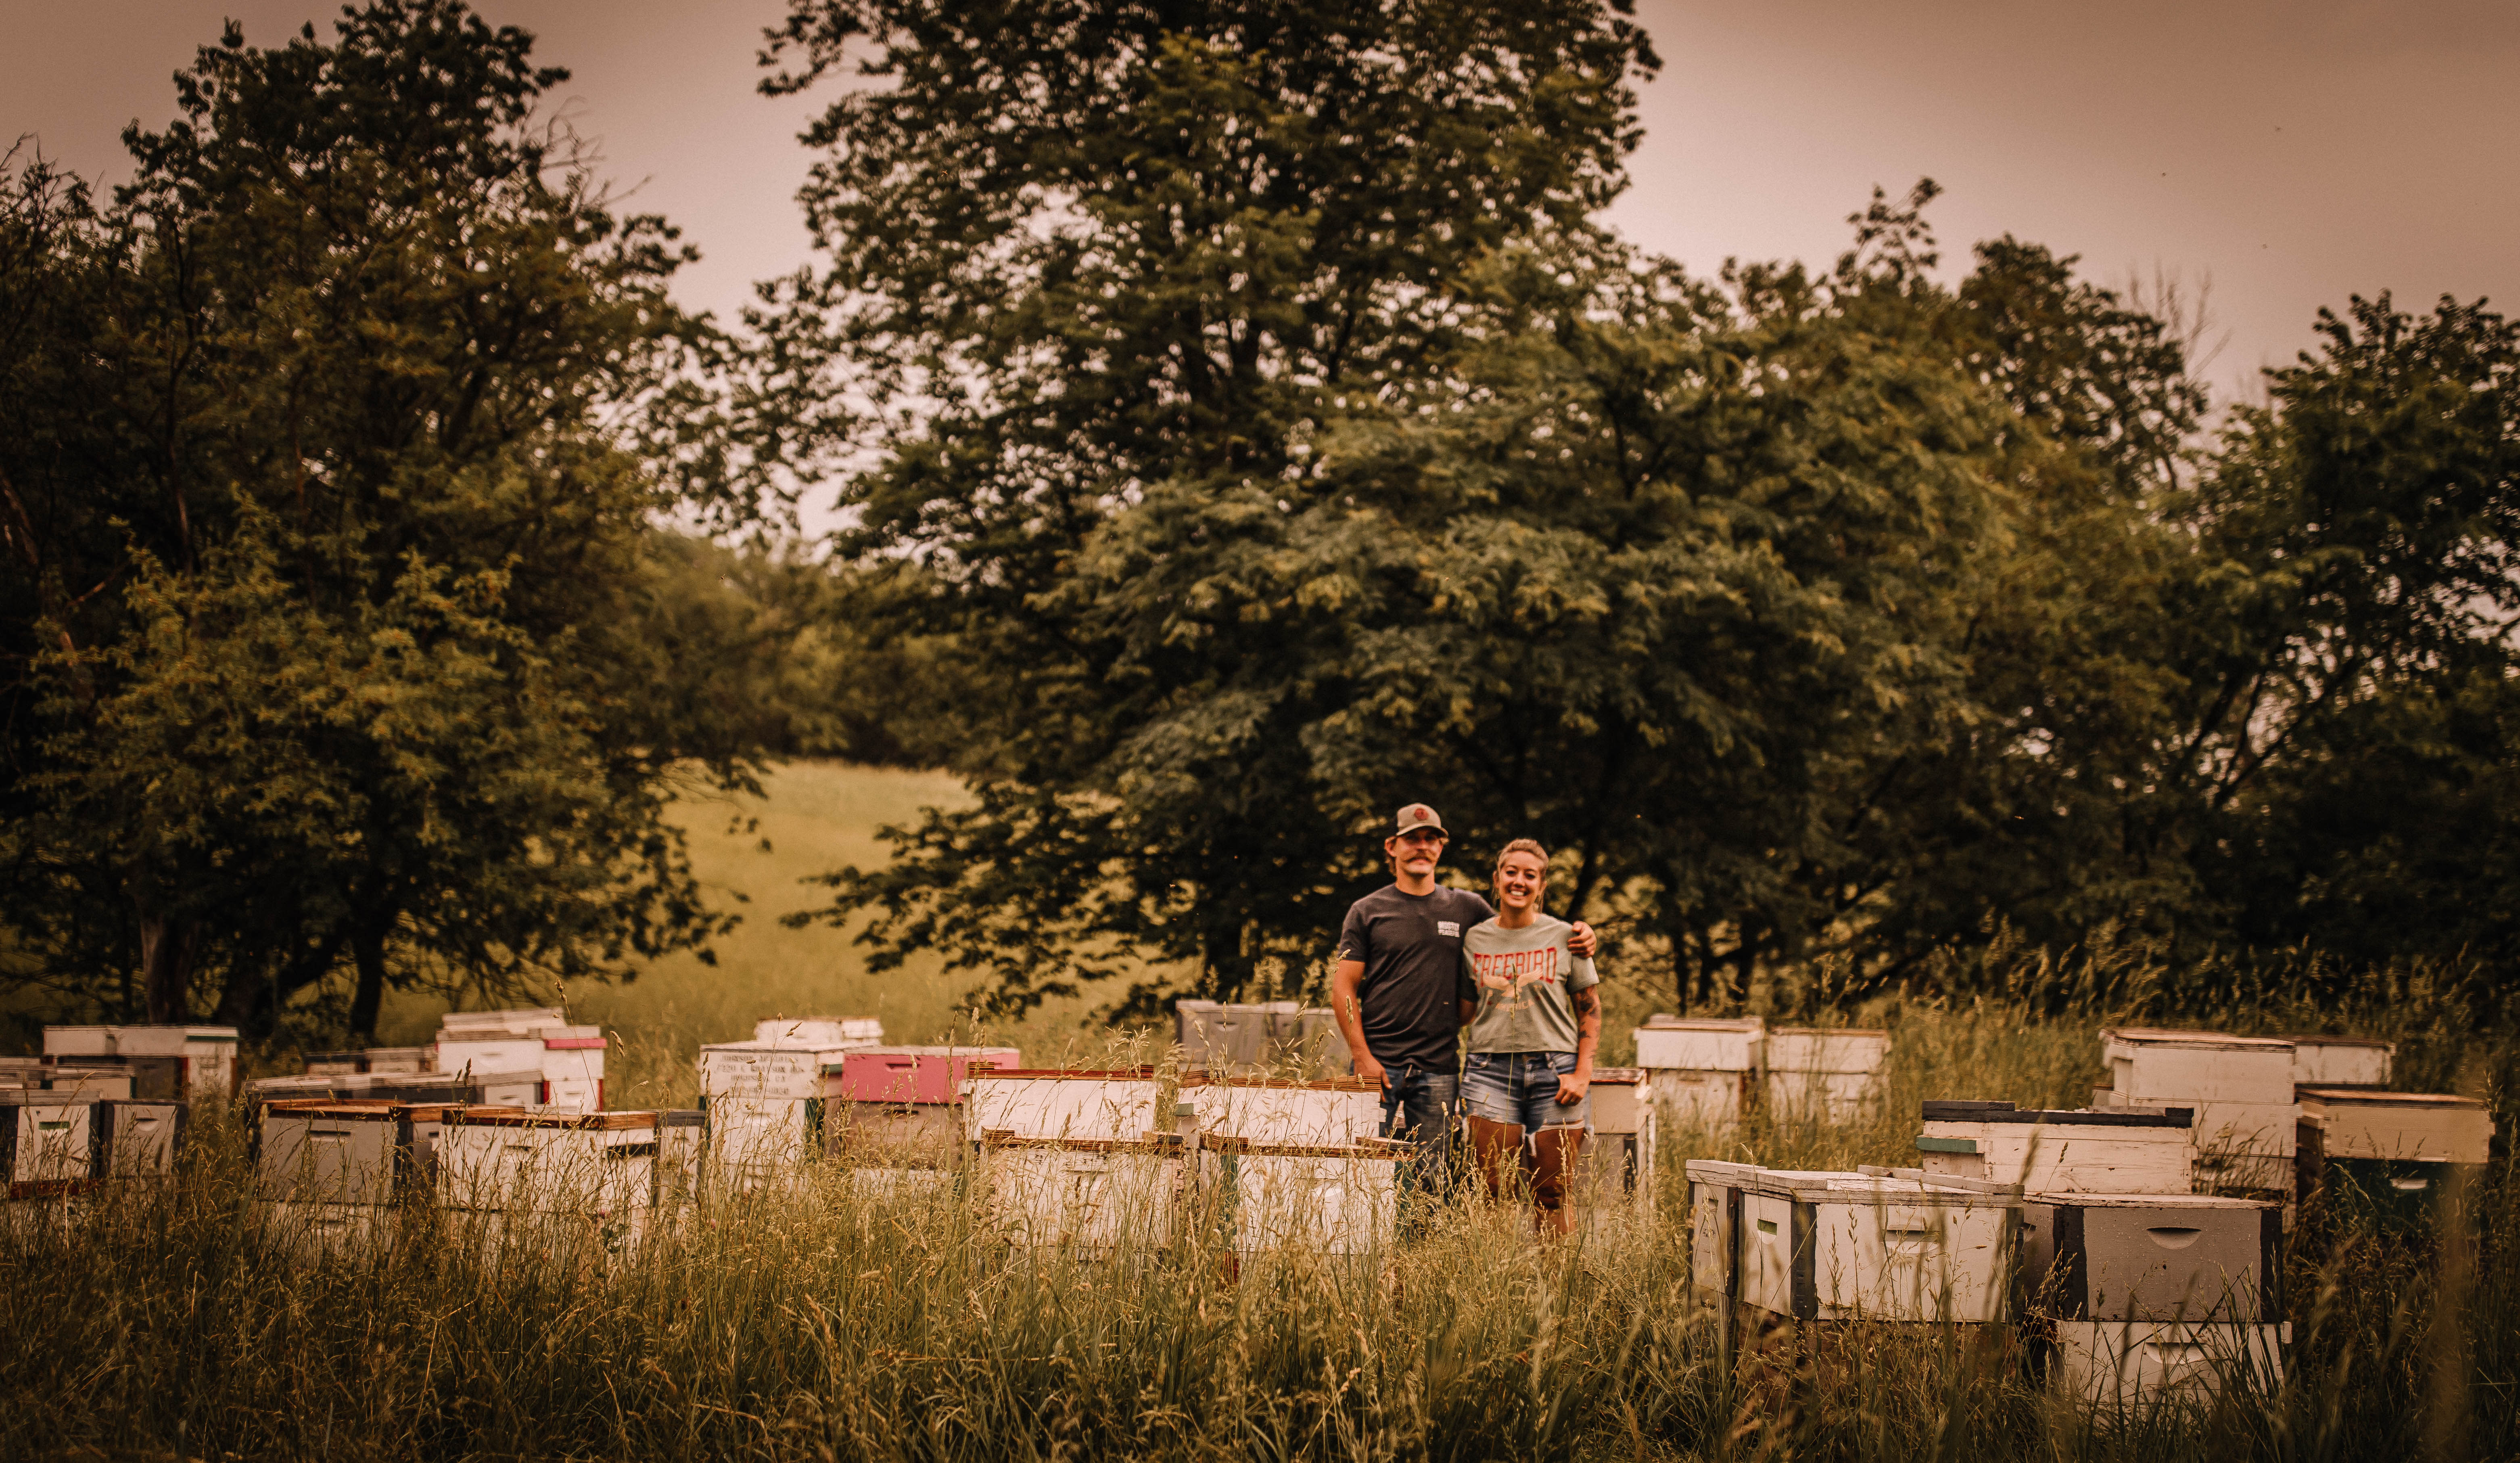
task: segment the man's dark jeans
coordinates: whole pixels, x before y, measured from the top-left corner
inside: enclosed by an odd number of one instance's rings
[[[1457,1075],[1410,1070],[1386,1071],[1382,1109],[1382,1136],[1415,1144],[1418,1150],[1402,1171],[1405,1186],[1439,1200],[1449,1195],[1456,1181],[1459,1159],[1456,1131],[1459,1112],[1459,1081]]]

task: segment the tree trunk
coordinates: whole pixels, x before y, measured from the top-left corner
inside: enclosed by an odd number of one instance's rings
[[[189,1018],[187,995],[199,928],[188,921],[170,920],[161,916],[147,916],[140,921],[141,967],[146,1021],[151,1024],[181,1024]]]
[[[352,937],[351,946],[357,973],[357,981],[349,1016],[349,1026],[353,1044],[373,1045],[385,981],[384,951],[386,925],[364,928]]]

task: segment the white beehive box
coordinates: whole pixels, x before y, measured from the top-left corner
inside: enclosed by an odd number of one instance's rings
[[[113,1034],[115,1029],[109,1026],[49,1026],[43,1029],[43,1051],[46,1056],[64,1057],[68,1056],[110,1057],[117,1054]]]
[[[993,1226],[1008,1242],[1019,1248],[1060,1248],[1101,1255],[1169,1247],[1177,1231],[1187,1171],[1185,1145],[1170,1136],[1108,1141],[999,1135],[984,1143],[980,1151],[981,1179]]]
[[[1100,1142],[1142,1141],[1156,1131],[1159,1084],[1151,1068],[1117,1071],[1016,1070],[973,1074],[965,1083],[966,1136],[976,1143],[1002,1136],[1028,1139],[1064,1139]]]
[[[1398,1208],[1398,1167],[1412,1150],[1410,1145],[1370,1138],[1362,1142],[1321,1145],[1249,1142],[1210,1132],[1200,1137],[1200,1176],[1230,1248],[1239,1255],[1291,1249],[1342,1257],[1385,1253],[1393,1243]]]
[[[406,1185],[417,1184],[424,1188],[433,1188],[436,1183],[439,1142],[448,1126],[472,1118],[496,1116],[522,1117],[530,1110],[527,1104],[501,1105],[431,1101],[396,1102],[397,1140],[408,1160],[401,1178]]]
[[[2287,1193],[2291,1186],[2298,1116],[2294,1098],[2294,1043],[2287,1039],[2237,1036],[2208,1031],[2130,1029],[2102,1031],[2103,1053],[2110,1070],[2110,1107],[2186,1107],[2193,1110],[2194,1177],[2198,1187]]]
[[[281,1100],[266,1104],[261,1114],[256,1164],[258,1197],[266,1201],[305,1205],[384,1205],[393,1203],[406,1175],[395,1104],[380,1101]]]
[[[186,1133],[189,1105],[170,1101],[106,1100],[97,1104],[91,1120],[94,1152],[90,1168],[98,1176],[169,1176],[174,1172]]]
[[[1597,1200],[1617,1197],[1640,1199],[1649,1206],[1653,1202],[1657,1123],[1652,1072],[1643,1068],[1597,1068],[1590,1087],[1591,1128],[1583,1161],[1591,1176],[1591,1188]]]
[[[119,1026],[45,1028],[44,1054],[59,1057],[112,1057],[140,1069],[168,1065],[176,1074],[170,1090],[159,1090],[142,1074],[132,1095],[159,1099],[206,1097],[224,1098],[234,1090],[238,1074],[236,1062],[239,1034],[234,1027],[167,1025],[127,1025]]]
[[[720,1097],[800,1099],[817,1099],[835,1093],[841,1061],[848,1051],[876,1043],[863,1043],[858,1046],[783,1045],[758,1040],[702,1045],[698,1062],[701,1095],[712,1101]]]
[[[599,1027],[590,1026],[543,1028],[538,1033],[542,1043],[540,1067],[543,1076],[542,1105],[586,1114],[603,1110],[607,1042]]]
[[[1226,1138],[1264,1145],[1342,1146],[1379,1137],[1382,1120],[1382,1095],[1379,1085],[1357,1077],[1320,1079],[1306,1082],[1194,1077],[1185,1079],[1180,1090],[1181,1101],[1194,1107],[1197,1129]]]
[[[376,1074],[419,1074],[429,1071],[430,1048],[424,1046],[409,1047],[378,1047],[365,1049],[366,1072]]]
[[[2263,1323],[2282,1319],[2282,1206],[2254,1200],[2188,1195],[2033,1194],[2025,1204],[2022,1247],[2025,1295],[2035,1313],[2068,1321]]]
[[[2296,1086],[2361,1086],[2385,1087],[2391,1079],[2394,1054],[2393,1043],[2365,1038],[2318,1035],[2295,1035],[2288,1038],[2294,1044],[2293,1080]]]
[[[460,1074],[529,1072],[540,1074],[543,1069],[544,1045],[542,1036],[501,1028],[473,1027],[439,1031],[434,1058],[439,1071]]]
[[[2282,1379],[2281,1348],[2289,1336],[2289,1324],[2056,1321],[2039,1350],[2051,1387],[2106,1412],[2155,1405],[2170,1398],[2204,1399],[2234,1387],[2263,1395],[2272,1395]]]
[[[93,1176],[95,1103],[76,1093],[57,1093],[40,1089],[0,1089],[0,1175],[6,1175],[8,1199],[60,1196],[84,1187]]]
[[[2301,1120],[2318,1127],[2323,1157],[2334,1159],[2363,1159],[2482,1165],[2488,1163],[2496,1124],[2485,1102],[2453,1095],[2384,1092],[2364,1089],[2310,1088],[2300,1091]]]
[[[818,1098],[711,1097],[704,1099],[706,1163],[713,1181],[732,1194],[788,1187],[801,1180],[807,1165],[820,1157],[825,1145],[825,1100]]]
[[[1860,1115],[1878,1098],[1890,1043],[1889,1031],[1865,1029],[1777,1029],[1766,1032],[1764,1099],[1771,1113],[1790,1119],[1846,1121]]]
[[[47,1069],[44,1078],[28,1084],[58,1094],[65,1098],[89,1101],[129,1100],[134,1098],[134,1083],[129,1071],[117,1068],[57,1066]],[[170,1095],[157,1101],[180,1100]]]
[[[440,1017],[440,1031],[473,1029],[490,1029],[524,1031],[543,1026],[566,1024],[566,1013],[560,1007],[535,1007],[531,1008],[513,1008],[476,1012],[448,1012]]]
[[[1954,1178],[1928,1182],[1918,1172],[1797,1173],[1762,1169],[1742,1193],[1736,1271],[1739,1300],[1755,1307],[1802,1319],[1976,1323],[2002,1322],[2006,1316],[2023,1201],[2017,1190]]]
[[[448,1208],[614,1214],[648,1207],[654,1197],[657,1115],[652,1111],[573,1115],[550,1113],[467,1115],[462,1122],[449,1125],[438,1139],[438,1199]]]
[[[2191,1115],[2186,1109],[2112,1110],[2066,1112],[2020,1110],[2002,1102],[1926,1101],[1916,1145],[1923,1172],[2020,1186],[2031,1192],[2185,1194],[2191,1189]]]
[[[1634,1031],[1639,1067],[1708,1072],[1750,1073],[1760,1070],[1766,1032],[1764,1020],[1756,1017],[1740,1019],[1686,1019],[1657,1014]]]
[[[844,1050],[881,1044],[883,1039],[880,1019],[868,1018],[782,1018],[764,1019],[756,1022],[754,1040],[777,1046],[813,1048],[820,1050]]]

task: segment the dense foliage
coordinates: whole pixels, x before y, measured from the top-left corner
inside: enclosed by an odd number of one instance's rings
[[[1012,1006],[1165,958],[1219,992],[1300,983],[1346,904],[1381,875],[1372,828],[1391,805],[1423,797],[1454,820],[1466,862],[1524,833],[1561,849],[1560,892],[1667,969],[1681,1000],[1735,999],[1760,967],[1826,955],[1864,983],[1904,979],[2006,926],[2057,946],[2129,926],[2193,952],[2331,943],[2356,955],[2505,953],[2506,554],[2515,434],[2510,325],[2454,302],[2423,321],[2366,300],[2215,435],[2172,326],[2021,240],[1994,240],[1947,286],[1916,196],[1874,202],[1834,269],[1744,264],[1696,280],[1620,246],[1591,221],[1622,185],[1632,81],[1655,64],[1631,23],[1607,6],[1025,5],[975,10],[905,0],[796,0],[772,53],[782,89],[863,67],[808,140],[827,152],[803,197],[826,259],[768,310],[746,407],[756,449],[841,482],[845,553],[903,587],[886,623],[938,649],[976,708],[954,729],[975,801],[902,832],[890,866],[835,874],[834,920],[874,907],[878,959],[937,947]]]
[[[136,175],[105,208],[36,159],[19,160],[0,235],[0,485],[7,493],[0,845],[8,957],[71,1010],[272,1025],[275,1004],[347,975],[348,1004],[325,1014],[368,1031],[387,983],[511,983],[526,972],[568,978],[705,938],[715,927],[661,813],[695,756],[719,780],[741,780],[755,728],[707,683],[759,616],[696,617],[656,516],[678,505],[643,453],[642,408],[659,402],[691,331],[663,293],[684,252],[657,220],[615,218],[565,131],[536,119],[536,98],[566,73],[530,65],[528,36],[488,26],[449,0],[385,0],[271,50],[248,46],[235,26],[177,79],[181,117],[161,132],[127,131]]]

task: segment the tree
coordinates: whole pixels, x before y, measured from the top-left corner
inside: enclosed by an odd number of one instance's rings
[[[268,1029],[281,1002],[349,973],[349,1028],[368,1031],[387,983],[471,983],[503,989],[532,971],[568,978],[619,971],[622,955],[700,943],[725,921],[704,907],[662,808],[697,757],[721,785],[744,782],[749,732],[699,700],[657,695],[722,649],[656,632],[671,617],[655,517],[678,504],[637,449],[660,438],[641,423],[697,330],[666,301],[663,282],[687,253],[656,219],[616,219],[565,132],[536,120],[536,99],[566,73],[530,64],[530,36],[488,26],[453,0],[381,0],[276,49],[249,48],[235,25],[177,79],[182,118],[161,132],[127,131],[137,175],[101,217],[37,169],[22,169],[10,240],[11,372],[38,389],[13,398],[0,460],[35,586],[10,603],[9,868],[14,935],[60,978],[106,998],[135,966],[143,988],[115,1009],[163,1021],[200,1008]]]
[[[812,133],[828,152],[804,193],[809,219],[830,259],[771,315],[752,410],[810,468],[865,452],[875,465],[847,479],[849,557],[915,559],[932,578],[922,627],[952,639],[1000,695],[976,737],[977,803],[908,834],[901,872],[843,884],[843,901],[888,904],[888,951],[933,942],[1015,1005],[1153,956],[1193,961],[1214,989],[1238,990],[1272,960],[1309,955],[1350,890],[1355,808],[1311,778],[1298,704],[1221,693],[1194,726],[1170,717],[1169,646],[1220,666],[1282,633],[1258,620],[1226,627],[1164,611],[1121,613],[1083,591],[1076,571],[1114,524],[1216,502],[1253,513],[1302,471],[1297,447],[1336,404],[1413,378],[1453,337],[1461,272],[1492,248],[1584,224],[1620,185],[1631,78],[1655,65],[1636,27],[1594,0],[1364,8],[1229,2],[1143,8],[1091,3],[992,6],[798,0],[772,55],[797,64],[772,85],[801,88],[855,56],[883,83],[841,96]],[[1162,822],[1134,766],[1148,738],[1197,737],[1237,767],[1199,800],[1161,794]]]

